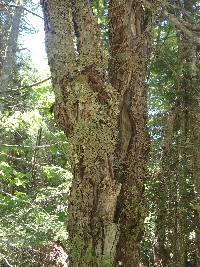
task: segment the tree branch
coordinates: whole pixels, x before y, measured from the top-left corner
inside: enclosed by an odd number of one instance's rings
[[[93,14],[88,0],[72,0],[72,4],[73,16],[74,27],[78,43],[77,46],[79,50],[80,64],[83,69],[95,65],[95,67],[100,73],[103,69],[103,60],[104,56],[103,55],[102,44],[100,36],[100,32],[97,21]]]
[[[15,88],[11,88],[9,89],[4,92],[0,92],[0,94],[6,94],[10,92],[13,92],[26,89],[29,88],[35,87],[51,79],[51,77],[49,77],[43,80],[30,85],[26,85],[21,87]]]
[[[9,263],[6,257],[2,254],[0,254],[3,259],[7,265],[7,266],[11,267],[15,267]]]
[[[24,7],[22,7],[23,9],[24,10],[29,13],[40,18],[40,19],[44,20],[44,18],[36,13]],[[15,8],[19,6],[15,5],[10,5],[8,6],[12,8],[13,6]]]
[[[0,2],[0,10],[3,11],[1,8],[7,7],[10,8],[16,8],[20,6],[18,5],[10,5],[5,2],[1,3],[3,2]],[[22,6],[22,9],[29,13],[31,13],[33,15],[38,17],[43,20],[44,18],[36,13]]]
[[[36,163],[37,165],[37,159],[39,151],[40,141],[41,143],[42,132],[42,128],[41,126],[38,130],[36,141],[34,148],[34,153],[32,163],[32,179],[35,184],[35,179],[37,172],[37,168]]]
[[[41,3],[43,11],[44,17],[44,28],[46,35],[46,44],[48,60],[52,75],[52,79],[53,85],[59,89],[55,91],[57,101],[63,102],[62,101],[63,88],[60,87],[60,84],[65,82],[74,76],[77,71],[77,53],[75,45],[74,28],[72,18],[71,1],[61,0],[50,0],[46,1],[42,0]]]
[[[1,148],[2,146],[5,147],[9,147],[13,148],[11,147],[15,148],[13,147],[26,148],[34,148],[32,147],[37,148],[46,148],[61,144],[67,144],[67,142],[58,142],[53,144],[47,145],[33,146],[26,145],[22,146],[24,145],[19,145],[5,144],[0,144]]]
[[[185,22],[183,23],[178,20],[174,15],[165,10],[164,10],[163,14],[168,18],[169,22],[175,26],[180,30],[181,30],[183,34],[184,34],[188,37],[193,41],[193,43],[200,45],[200,37],[197,36],[192,33],[193,32],[189,30],[186,26],[186,24],[188,25],[188,23],[186,23],[185,25]],[[189,22],[190,26],[192,25]],[[197,25],[198,27],[200,26],[198,25]]]

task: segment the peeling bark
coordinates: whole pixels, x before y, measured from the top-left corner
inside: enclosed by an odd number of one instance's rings
[[[120,95],[120,104],[119,135],[118,148],[116,153],[119,167],[116,171],[122,186],[118,200],[119,205],[118,218],[117,218],[120,230],[119,239],[117,244],[117,248],[115,261],[116,265],[129,266],[139,266],[139,243],[142,237],[143,229],[143,221],[145,217],[144,190],[144,182],[146,178],[146,166],[148,151],[148,137],[146,127],[147,112],[146,101],[145,66],[146,52],[145,45],[144,10],[141,1],[117,1],[111,0],[109,9],[110,13],[110,42],[111,48],[110,77],[111,83],[118,91]]]
[[[71,147],[71,162],[73,170],[73,178],[69,202],[69,219],[68,226],[70,250],[69,257],[70,266],[113,266],[122,262],[124,266],[139,266],[139,243],[141,239],[143,228],[143,221],[145,215],[143,197],[148,147],[148,140],[146,128],[146,96],[145,73],[145,57],[143,23],[144,11],[139,1],[126,1],[124,12],[117,14],[116,2],[110,1],[111,51],[110,74],[110,85],[105,78],[107,74],[105,67],[106,59],[104,55],[97,22],[92,13],[88,1],[73,0],[69,1],[43,0],[41,2],[45,19],[46,43],[48,57],[56,99],[53,111],[59,125],[65,132],[69,139]],[[121,18],[126,23],[126,27],[120,24],[116,26]],[[117,35],[124,39],[118,39]],[[116,165],[120,165],[117,171]]]

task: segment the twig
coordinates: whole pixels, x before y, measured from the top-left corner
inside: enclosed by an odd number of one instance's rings
[[[50,147],[61,144],[65,144],[68,142],[58,142],[53,144],[47,145],[34,146],[26,145],[16,145],[12,144],[14,145],[10,144],[1,144],[0,142],[0,146],[9,147],[13,147],[28,148],[34,148],[32,147],[37,148],[45,148]]]
[[[35,16],[39,17],[40,19],[44,20],[44,18],[36,13],[22,6],[22,9],[29,13],[30,13]],[[4,2],[5,3],[1,3],[2,6],[4,6],[12,8],[17,8],[20,6],[18,5],[10,5]]]
[[[193,32],[189,30],[184,23],[180,22],[174,15],[170,13],[165,10],[164,13],[164,14],[169,20],[169,22],[175,26],[180,30],[187,36],[192,39],[192,41],[196,44],[200,45],[200,38],[192,33]]]
[[[37,169],[37,165],[36,167],[37,162],[37,158],[39,151],[39,147],[37,146],[41,146],[40,145],[42,134],[42,128],[41,126],[38,130],[37,138],[36,139],[36,143],[34,149],[34,153],[32,163],[32,179],[34,183],[35,181],[33,180],[35,180]]]
[[[0,254],[1,256],[9,267],[15,267],[9,263],[6,257],[2,254]]]
[[[45,19],[41,16],[35,13],[30,10],[27,9],[23,7],[24,10],[32,14],[33,15],[34,15],[42,19],[43,20]]]
[[[26,89],[34,87],[39,85],[51,79],[51,77],[49,77],[43,80],[30,85],[26,85],[21,87],[15,88],[9,88],[8,90],[1,92],[0,93],[1,94],[6,94],[10,92],[13,92]]]

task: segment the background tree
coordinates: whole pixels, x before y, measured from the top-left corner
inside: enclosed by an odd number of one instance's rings
[[[153,204],[149,221],[155,230],[155,237],[152,237],[150,246],[154,248],[150,257],[152,261],[152,266],[194,266],[198,266],[197,259],[195,255],[195,229],[199,229],[194,222],[194,211],[192,207],[194,200],[194,191],[193,193],[194,182],[192,176],[194,166],[190,165],[194,157],[189,151],[189,147],[193,146],[190,135],[194,133],[191,124],[190,115],[198,112],[198,105],[194,103],[198,93],[198,82],[196,77],[198,70],[196,48],[198,42],[197,21],[198,23],[196,2],[186,1],[182,4],[173,3],[166,5],[163,9],[170,23],[162,18],[161,26],[155,31],[158,44],[156,50],[159,49],[160,53],[153,57],[153,65],[151,65],[151,73],[149,82],[150,88],[150,111],[152,114],[152,120],[153,124],[151,129],[154,149],[153,149],[151,165],[153,179],[147,186],[151,188],[148,192],[148,197]],[[155,94],[155,89],[157,89],[157,98],[154,98]],[[187,27],[195,30],[188,32]],[[185,27],[180,27],[180,20]],[[194,109],[196,112],[190,111]]]

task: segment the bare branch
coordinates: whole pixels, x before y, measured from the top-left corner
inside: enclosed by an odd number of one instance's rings
[[[35,179],[37,172],[37,165],[36,167],[39,150],[39,147],[37,146],[41,146],[40,145],[42,134],[42,128],[41,126],[38,130],[36,141],[36,143],[34,147],[34,153],[32,161],[32,179],[35,184]]]
[[[1,148],[2,146],[5,147],[10,147],[11,149],[11,147],[15,148],[13,147],[26,148],[46,148],[61,144],[67,144],[67,142],[58,142],[53,144],[47,145],[34,146],[24,145],[19,145],[5,144],[0,144]]]
[[[7,92],[0,92],[0,94],[6,94],[10,92],[13,92],[26,89],[30,88],[35,87],[51,79],[51,77],[49,77],[43,80],[30,85],[26,85],[21,87],[15,88],[11,88],[7,90],[5,91]]]
[[[156,9],[155,7],[151,0],[143,0],[144,6],[151,10],[153,10],[160,9],[161,13],[161,15],[164,15],[172,25],[176,26],[184,35],[191,39],[192,42],[199,45],[200,43],[200,38],[197,34],[193,33],[196,31],[200,31],[200,25],[194,24],[189,22],[185,20],[181,20],[171,13],[167,11],[167,8],[173,7],[174,9],[178,9],[184,14],[188,17],[191,17],[189,12],[184,9],[183,8],[176,5],[172,5],[169,1],[165,0],[157,0],[156,3]]]
[[[15,267],[14,266],[10,264],[6,257],[2,254],[0,254],[2,258],[3,258],[7,265],[7,266],[11,267]]]
[[[36,13],[24,7],[23,6],[23,10],[24,10],[29,13],[35,16],[36,16],[41,19],[44,20],[44,18]],[[16,7],[15,8],[19,6],[13,5],[8,6],[12,8],[12,7]]]
[[[184,23],[185,27],[186,27],[192,31],[200,31],[200,24],[193,24],[186,21],[182,21],[180,22]]]
[[[12,5],[14,4],[10,5],[7,3],[3,1],[3,3],[1,0],[0,5],[0,10],[3,11],[5,7],[6,8],[16,8],[20,6],[18,5]],[[39,18],[43,20],[44,18],[36,13],[22,6],[22,9],[31,14],[38,17]]]

